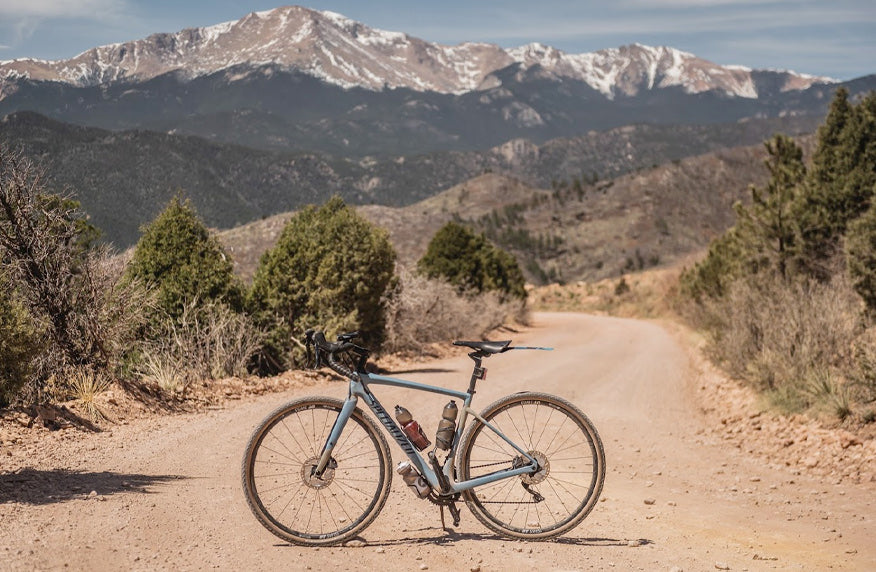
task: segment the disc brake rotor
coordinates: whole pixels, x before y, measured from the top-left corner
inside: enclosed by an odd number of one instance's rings
[[[521,480],[527,485],[535,485],[544,481],[550,473],[550,462],[544,453],[536,450],[531,450],[526,453],[538,462],[539,470],[534,473],[521,475]]]
[[[320,489],[329,485],[333,480],[338,463],[332,456],[329,461],[325,469],[320,477],[314,476],[314,471],[319,461],[319,457],[311,457],[304,462],[301,469],[301,474],[302,482],[309,487],[316,489]]]

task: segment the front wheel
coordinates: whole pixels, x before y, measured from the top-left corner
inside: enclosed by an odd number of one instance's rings
[[[288,542],[304,545],[326,545],[339,543],[354,536],[366,528],[376,517],[386,502],[391,484],[391,459],[387,443],[375,424],[357,407],[348,421],[321,477],[315,477],[312,473],[344,402],[332,398],[316,397],[293,401],[270,414],[254,432],[246,448],[242,469],[242,481],[247,502],[257,518],[269,531]]]
[[[500,399],[486,408],[480,416],[539,462],[537,472],[504,479],[463,492],[464,501],[477,519],[490,529],[507,537],[538,540],[559,536],[577,526],[592,510],[602,490],[605,474],[604,449],[598,433],[588,418],[577,407],[563,399],[543,393],[519,393]],[[461,480],[468,480],[506,469],[523,466],[529,461],[482,422],[475,419],[463,439],[459,461]]]

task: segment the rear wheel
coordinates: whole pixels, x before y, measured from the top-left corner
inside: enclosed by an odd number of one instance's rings
[[[386,501],[390,488],[392,474],[390,469],[391,459],[387,443],[375,424],[357,408],[347,423],[321,478],[311,475],[322,449],[342,408],[343,402],[335,398],[304,398],[288,404],[271,413],[254,432],[247,446],[242,467],[243,487],[248,504],[259,521],[274,534],[289,542],[305,545],[325,545],[339,543],[354,536],[363,530],[376,518]]]
[[[578,525],[592,510],[601,493],[605,474],[604,450],[600,437],[589,419],[575,406],[562,398],[540,393],[520,393],[500,399],[485,409],[481,417],[538,461],[539,468],[535,472],[501,480],[462,492],[465,502],[476,518],[493,531],[512,538],[547,539],[561,535]],[[459,460],[461,480],[477,478],[494,472],[524,465],[529,461],[480,421],[475,420],[464,437]]]

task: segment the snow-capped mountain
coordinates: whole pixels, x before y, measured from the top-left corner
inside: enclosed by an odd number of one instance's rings
[[[173,71],[186,81],[232,68],[272,64],[282,69],[300,71],[342,88],[360,87],[379,92],[387,87],[455,94],[498,87],[502,81],[493,73],[516,63],[520,73],[536,70],[546,78],[580,80],[610,99],[619,96],[635,96],[643,91],[680,86],[686,93],[714,92],[742,98],[758,98],[758,84],[751,69],[735,66],[721,66],[670,47],[651,47],[637,44],[585,54],[568,54],[548,46],[532,44],[508,50],[492,44],[470,43],[448,46],[428,42],[402,33],[378,30],[336,14],[294,6],[250,14],[237,21],[201,28],[188,29],[172,34],[154,34],[144,39],[94,48],[68,60],[50,61],[26,59],[0,62],[0,100],[16,80],[63,82],[80,88],[116,82],[141,82]],[[770,72],[772,85],[781,90],[797,90],[831,80],[788,72]]]

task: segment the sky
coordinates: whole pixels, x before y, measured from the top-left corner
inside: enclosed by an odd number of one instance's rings
[[[538,41],[570,53],[582,53],[634,43],[674,47],[722,65],[734,64],[757,68],[783,69],[844,80],[876,73],[876,0],[447,0],[427,2],[420,0],[313,0],[301,4],[313,9],[334,11],[375,28],[403,32],[428,41],[451,45],[466,41],[489,42],[508,48]],[[268,10],[284,4],[266,0],[0,0],[0,61],[16,58],[65,59],[99,45],[139,39],[157,32],[172,32],[239,19],[250,12]]]

